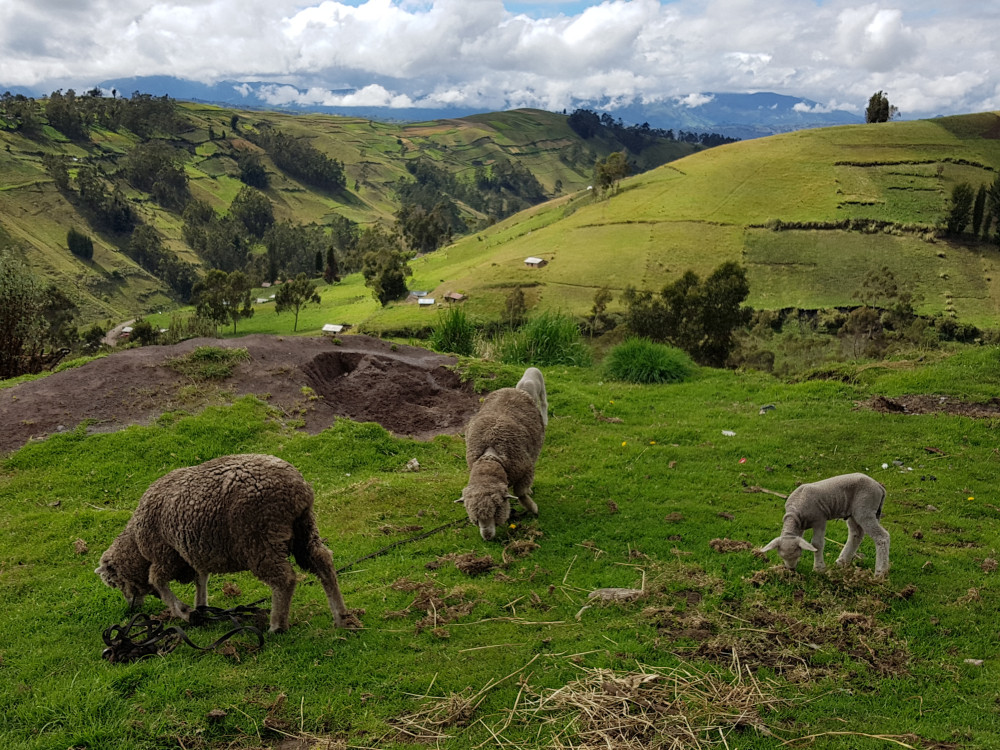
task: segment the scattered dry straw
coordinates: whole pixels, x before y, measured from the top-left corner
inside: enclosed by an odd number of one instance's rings
[[[691,666],[671,668],[642,666],[641,671],[622,674],[602,669],[584,670],[583,677],[559,689],[537,692],[526,686],[524,703],[517,712],[522,722],[540,721],[554,731],[549,747],[582,750],[613,748],[617,750],[681,750],[730,747],[729,738],[736,732],[751,730],[772,737],[759,712],[779,704],[779,699],[764,692],[770,685],[755,678],[751,672],[734,663],[734,671],[726,675],[700,671]]]

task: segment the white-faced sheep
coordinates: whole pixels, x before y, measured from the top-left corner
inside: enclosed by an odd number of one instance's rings
[[[470,421],[466,431],[466,458],[470,473],[469,481],[458,501],[464,503],[470,522],[478,524],[483,540],[494,539],[497,527],[506,524],[510,514],[510,500],[517,499],[531,513],[537,515],[539,509],[531,497],[535,466],[542,446],[547,419],[547,398],[543,374],[536,368],[528,368],[515,388],[502,388],[488,395],[476,416]],[[508,487],[512,487],[514,494],[508,494]]]
[[[883,485],[861,472],[838,476],[799,486],[787,497],[781,535],[762,548],[763,553],[775,549],[788,569],[795,570],[803,550],[814,552],[814,570],[823,571],[826,567],[823,557],[826,523],[832,519],[846,519],[848,526],[848,539],[837,561],[837,565],[846,565],[852,560],[865,534],[872,538],[876,547],[875,575],[885,576],[889,569],[889,534],[880,523],[886,491]],[[812,544],[805,540],[802,535],[807,528],[813,528]]]
[[[155,481],[143,496],[125,528],[102,557],[96,572],[108,586],[121,590],[130,607],[140,607],[147,594],[156,594],[169,608],[172,616],[189,621],[191,608],[176,597],[168,585],[171,580],[196,584],[196,606],[206,605],[208,574],[249,570],[272,589],[270,631],[287,630],[290,603],[296,584],[296,575],[288,559],[291,553],[301,567],[316,574],[324,587],[336,627],[348,626],[351,620],[341,595],[331,553],[320,539],[313,512],[313,491],[294,466],[273,456],[248,454],[220,457],[196,466],[177,469]]]

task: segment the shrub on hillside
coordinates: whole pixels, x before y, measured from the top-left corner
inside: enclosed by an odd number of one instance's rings
[[[470,357],[474,353],[476,327],[460,306],[454,305],[445,312],[439,313],[437,324],[431,335],[431,344],[434,351],[452,353]]]
[[[653,342],[645,338],[633,337],[616,346],[609,352],[605,365],[609,377],[617,380],[642,384],[681,382],[689,378],[694,370],[694,364],[689,355],[677,348]]]
[[[68,249],[76,256],[86,260],[92,260],[94,248],[92,238],[80,232],[71,226],[67,233],[67,241]]]
[[[495,342],[496,356],[500,361],[509,364],[531,364],[539,367],[553,365],[588,365],[591,360],[590,351],[582,341],[576,321],[571,317],[562,313],[544,312],[532,318],[520,329],[501,334]]]

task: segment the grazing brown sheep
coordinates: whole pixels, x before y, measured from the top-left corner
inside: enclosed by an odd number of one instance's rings
[[[272,589],[270,631],[287,630],[290,603],[296,584],[296,575],[288,559],[291,553],[301,567],[316,574],[324,587],[336,627],[347,626],[349,618],[339,587],[331,553],[320,539],[313,512],[313,491],[293,465],[271,455],[245,454],[220,457],[196,466],[177,469],[155,481],[143,496],[127,525],[103,556],[96,572],[108,586],[121,590],[130,607],[140,607],[147,594],[156,594],[169,608],[174,617],[189,620],[191,608],[176,597],[169,587],[170,580],[196,584],[196,606],[206,605],[208,574],[249,570]]]
[[[517,499],[530,512],[537,515],[539,509],[531,497],[535,466],[542,446],[547,418],[547,397],[542,373],[536,368],[528,368],[516,388],[503,388],[488,395],[478,413],[469,423],[466,433],[466,458],[470,473],[469,481],[458,502],[464,503],[470,521],[479,525],[482,538],[487,541],[494,538],[497,527],[506,523],[510,514],[510,499]],[[508,487],[513,487],[514,495],[508,494]]]

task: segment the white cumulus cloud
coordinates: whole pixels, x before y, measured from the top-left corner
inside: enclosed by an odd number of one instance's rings
[[[0,86],[90,87],[104,80],[136,76],[169,75],[210,83],[226,80],[272,82],[267,95],[273,102],[354,102],[361,106],[536,106],[559,110],[581,100],[614,102],[680,100],[697,107],[689,92],[777,92],[860,112],[873,92],[883,89],[906,116],[970,111],[997,106],[1000,81],[1000,14],[995,3],[934,0],[684,0],[520,0],[143,0],[3,0],[0,4]]]

